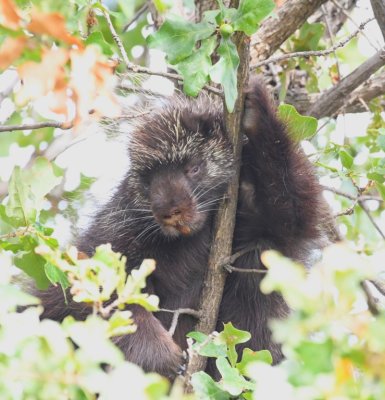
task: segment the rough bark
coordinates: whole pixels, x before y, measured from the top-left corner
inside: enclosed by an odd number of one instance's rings
[[[338,110],[332,110],[332,114],[324,116],[331,117],[337,113],[355,113],[367,111],[367,104],[372,100],[380,96],[385,95],[385,71],[373,76],[351,93],[348,97],[344,99],[344,105]],[[323,94],[316,93],[310,94],[308,92],[305,88],[296,88],[293,90],[288,91],[285,102],[294,106],[301,114],[305,114],[320,98]]]
[[[383,0],[371,0],[371,4],[372,6],[373,12],[380,28],[384,39],[385,41],[385,1]]]
[[[362,64],[351,73],[344,78],[336,85],[324,93],[311,107],[306,114],[319,118],[332,115],[338,111],[344,104],[348,96],[358,87],[362,84],[383,65],[385,65],[385,49],[383,49],[377,53]]]
[[[252,37],[251,46],[251,54],[252,64],[267,58],[277,50],[282,43],[294,33],[296,29],[300,27],[307,19],[311,15],[323,4],[328,0],[288,0],[277,11],[276,16],[272,16],[262,23],[260,28],[256,34]]]
[[[230,139],[233,145],[234,159],[237,160],[236,165],[236,172],[229,185],[227,191],[218,211],[216,218],[212,240],[211,250],[209,258],[207,273],[201,295],[201,302],[199,310],[201,317],[195,329],[198,331],[208,334],[215,330],[219,308],[222,298],[226,275],[223,265],[224,260],[231,256],[233,235],[238,197],[238,186],[240,166],[240,158],[242,145],[241,132],[241,121],[243,113],[244,103],[244,89],[248,80],[249,62],[249,43],[244,34],[237,33],[234,37],[234,41],[237,47],[240,58],[240,65],[238,71],[238,96],[233,113],[229,113],[225,110],[225,116],[226,128]],[[187,382],[193,373],[205,369],[207,358],[195,355],[190,360],[186,374]]]

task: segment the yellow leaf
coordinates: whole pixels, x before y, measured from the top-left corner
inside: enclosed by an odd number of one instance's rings
[[[350,359],[344,358],[340,358],[336,363],[335,369],[336,379],[337,384],[340,385],[352,379],[354,374],[354,369],[353,364]]]

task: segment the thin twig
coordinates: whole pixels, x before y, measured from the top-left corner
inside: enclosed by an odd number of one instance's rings
[[[267,272],[267,270],[263,269],[256,269],[250,268],[246,269],[234,267],[231,265],[226,264],[224,267],[227,271],[231,273],[232,272],[249,273],[262,274],[266,274]]]
[[[353,204],[353,205],[346,209],[334,215],[335,218],[340,216],[351,215],[354,213],[354,209],[356,206],[358,202],[358,199],[356,199]]]
[[[364,281],[360,284],[363,289],[365,293],[367,300],[368,307],[370,311],[373,315],[377,315],[379,314],[378,305],[377,307],[378,302],[378,299],[374,297],[370,289],[369,282],[371,281]]]
[[[323,15],[326,25],[331,45],[333,46],[335,45],[331,26],[325,4],[324,3],[321,7]],[[335,60],[337,69],[338,77],[338,82],[341,78],[341,75],[340,66],[336,50],[334,50],[333,53]]]
[[[341,190],[326,186],[322,185],[322,189],[328,191],[332,192],[336,194],[344,197],[354,201],[357,200],[357,196],[355,196]]]
[[[156,312],[163,312],[172,313],[173,315],[172,321],[170,327],[168,331],[171,336],[173,336],[175,332],[178,322],[180,315],[189,315],[194,317],[198,319],[200,318],[200,313],[196,310],[188,308],[181,308],[176,310],[162,309],[160,309]]]
[[[233,263],[239,258],[245,254],[249,253],[250,251],[258,249],[258,248],[257,244],[252,244],[248,246],[247,246],[239,251],[230,256],[226,262],[223,264],[231,264]]]
[[[6,132],[24,130],[31,130],[45,128],[49,127],[58,128],[63,130],[67,130],[72,128],[74,123],[70,122],[47,121],[43,121],[45,122],[16,125],[6,125],[0,126],[0,132]]]
[[[369,209],[367,208],[365,204],[362,200],[358,200],[358,203],[364,212],[365,212],[369,219],[372,224],[378,232],[383,239],[385,240],[385,235],[382,231],[378,224],[376,222],[371,214]]]
[[[359,34],[359,32],[363,30],[366,25],[370,22],[374,20],[374,18],[370,18],[360,24],[358,29],[352,33],[346,38],[335,44],[330,48],[324,50],[304,51],[289,53],[281,55],[271,57],[265,60],[259,62],[250,66],[252,70],[265,65],[282,61],[288,59],[299,57],[307,57],[314,56],[318,57],[321,56],[325,56],[335,52],[339,48],[343,47],[350,42],[350,40]]]
[[[335,0],[331,0],[331,1],[346,17],[348,19],[351,21],[353,25],[357,28],[359,27],[358,23],[354,20],[344,8],[344,7]],[[376,45],[373,44],[371,40],[365,32],[362,32],[363,37],[365,37],[365,38],[369,44],[374,50],[378,51],[378,49]]]
[[[385,296],[385,283],[382,281],[375,279],[370,281],[381,294],[381,295]]]
[[[131,67],[127,67],[127,70],[135,73],[139,73],[167,78],[178,82],[183,82],[183,78],[181,75],[174,73],[155,71],[150,69],[146,67],[144,67],[131,63]],[[212,93],[220,97],[223,97],[223,93],[220,89],[207,85],[206,85],[202,88],[207,91]]]
[[[127,53],[122,42],[113,25],[109,14],[107,10],[102,10],[103,14],[105,18],[110,31],[113,38],[117,46],[125,64],[128,69],[132,64],[129,60],[128,57]]]
[[[125,32],[142,16],[148,9],[149,5],[148,6],[148,2],[142,5],[142,6],[136,13],[129,23],[124,26],[122,31]]]
[[[173,73],[154,71],[148,68],[137,65],[129,61],[127,53],[120,38],[115,29],[113,25],[110,17],[107,11],[103,11],[103,15],[105,16],[106,20],[113,38],[119,49],[123,61],[126,66],[127,70],[136,73],[141,73],[149,75],[159,76],[167,78],[172,80],[179,81],[183,81],[183,76]],[[217,95],[223,97],[222,91],[214,87],[209,86],[205,84],[204,89]]]

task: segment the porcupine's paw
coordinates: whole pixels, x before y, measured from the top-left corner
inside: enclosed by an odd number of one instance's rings
[[[147,372],[156,372],[172,380],[175,378],[183,363],[183,353],[179,346],[174,342],[171,336],[161,324],[153,315],[149,314],[147,318],[137,323],[137,332],[117,338],[114,341],[119,348],[123,351],[127,360],[141,366]]]
[[[244,108],[243,125],[244,133],[249,137],[253,135],[257,135],[259,131],[259,127],[261,124],[261,119],[265,118],[273,113],[274,113],[274,107],[270,96],[264,84],[257,78],[250,79],[250,81],[245,92],[246,95]]]

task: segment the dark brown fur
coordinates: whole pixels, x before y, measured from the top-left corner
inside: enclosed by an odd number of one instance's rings
[[[162,308],[175,309],[188,307],[197,308],[209,252],[213,213],[231,175],[233,162],[231,148],[225,136],[220,108],[207,98],[198,100],[171,100],[169,105],[147,117],[135,128],[130,148],[131,168],[108,204],[102,209],[77,244],[80,250],[91,255],[97,245],[110,242],[113,248],[127,256],[127,270],[137,267],[143,258],[154,258],[158,266],[149,280],[148,291],[157,294]],[[263,268],[258,255],[265,249],[273,248],[292,258],[310,265],[314,262],[314,254],[328,243],[325,227],[332,226],[330,215],[312,168],[299,146],[290,140],[262,86],[253,82],[247,93],[244,122],[244,132],[248,139],[242,154],[240,193],[233,247],[234,252],[254,243],[259,247],[256,251],[251,251],[237,260],[235,266],[242,268]],[[281,347],[272,341],[268,319],[285,317],[289,309],[279,294],[263,295],[259,290],[260,275],[235,273],[228,275],[220,309],[217,328],[221,331],[223,322],[231,321],[237,328],[251,332],[253,339],[246,345],[253,349],[270,349],[276,363],[282,359]],[[186,347],[185,334],[194,328],[195,320],[189,316],[181,316],[173,339],[167,332],[171,322],[171,315],[164,313],[151,314],[136,305],[133,310],[138,329],[137,333],[118,338],[116,342],[130,360],[149,370],[173,377],[181,362],[181,350]],[[68,313],[83,320],[89,312],[88,308],[72,301],[66,306],[60,290],[52,288],[42,295],[45,308],[44,317],[62,320]],[[209,372],[214,373],[210,363]]]

